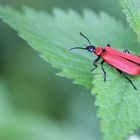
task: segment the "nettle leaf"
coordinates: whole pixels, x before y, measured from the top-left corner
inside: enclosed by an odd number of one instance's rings
[[[140,98],[140,94],[139,90],[135,91],[125,78],[121,76],[115,70],[106,64],[104,66],[107,73],[107,81],[108,82],[104,83],[103,78],[103,73],[100,67],[92,73],[90,71],[92,67],[92,62],[95,57],[91,54],[85,51],[81,50],[70,52],[69,49],[76,46],[82,46],[88,42],[80,36],[78,32],[83,32],[91,41],[95,46],[100,45],[104,46],[109,43],[115,48],[123,49],[125,48],[133,50],[133,51],[137,50],[137,46],[135,34],[129,28],[125,28],[122,24],[109,16],[103,12],[98,15],[89,10],[84,10],[82,16],[72,10],[65,12],[61,10],[55,9],[52,15],[44,12],[37,12],[33,10],[28,8],[24,8],[24,12],[21,13],[8,7],[4,7],[0,6],[0,16],[3,20],[7,24],[18,32],[19,36],[28,42],[30,46],[36,50],[40,54],[42,58],[49,62],[54,67],[60,70],[59,75],[69,78],[74,80],[74,83],[82,85],[90,89],[92,89],[92,93],[95,94],[97,99],[96,104],[98,107],[98,115],[101,120],[101,125],[105,140],[122,140],[125,138],[136,129],[140,122],[139,115],[140,117],[140,106],[139,102]],[[140,76],[129,76],[134,82],[138,89],[140,89]]]
[[[127,19],[129,22],[134,31],[137,33],[138,39],[139,41],[140,39],[140,1],[138,0],[120,0],[121,6],[123,7],[125,15],[126,15]]]
[[[125,78],[120,75],[117,71],[107,65],[105,69],[107,73],[107,81],[108,82],[104,83],[103,78],[103,73],[101,70],[97,72],[95,76],[94,77],[93,84],[97,86],[93,87],[92,91],[96,96],[96,106],[98,106],[98,117],[100,118],[101,122],[102,130],[104,134],[105,140],[111,140],[113,139],[118,140],[122,140],[126,139],[129,134],[133,133],[134,130],[139,126],[140,126],[140,106],[139,102],[140,96],[139,86],[140,82],[140,76],[134,76],[136,77],[128,76],[134,83],[138,88],[138,90],[136,93],[135,91]],[[98,92],[101,91],[103,92]]]

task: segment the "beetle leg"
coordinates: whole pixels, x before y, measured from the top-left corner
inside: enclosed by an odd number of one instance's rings
[[[96,64],[100,58],[100,56],[98,56],[93,62],[94,67],[95,66],[91,71],[91,72],[95,70],[98,66]]]
[[[118,72],[128,80],[135,90],[137,90],[136,86],[134,84],[125,74],[125,73],[118,69],[117,70]]]
[[[106,82],[106,73],[104,69],[103,64],[105,61],[102,61],[101,63],[101,67],[104,74],[104,82]]]
[[[110,44],[107,44],[108,47],[111,47]]]
[[[129,50],[125,49],[122,51],[129,54],[130,53]]]

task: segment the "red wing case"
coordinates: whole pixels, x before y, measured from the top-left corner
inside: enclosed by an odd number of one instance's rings
[[[120,51],[113,48],[107,46],[105,49],[107,52],[113,55],[116,55],[122,57],[126,59],[134,62],[140,64],[140,57],[139,57],[135,55],[123,52]]]
[[[140,74],[140,59],[139,57],[132,55],[128,54],[130,55],[127,54],[116,50],[108,47],[106,47],[107,49],[108,50],[104,49],[107,50],[103,53],[102,54],[101,56],[103,60],[114,67],[120,70],[129,74],[134,75]],[[136,57],[137,59],[135,62],[135,60],[134,58]],[[129,59],[132,57],[133,56],[133,59]],[[136,63],[138,62],[139,60],[139,63]],[[134,59],[134,63],[133,61]],[[125,54],[127,55],[124,55]],[[128,56],[130,57],[127,57]]]

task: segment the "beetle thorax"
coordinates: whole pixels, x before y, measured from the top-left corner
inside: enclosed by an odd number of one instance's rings
[[[103,48],[101,47],[97,47],[95,50],[95,55],[99,56],[100,55],[103,53]]]

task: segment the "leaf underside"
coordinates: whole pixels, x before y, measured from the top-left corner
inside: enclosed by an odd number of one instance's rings
[[[127,76],[131,78],[139,90],[135,91],[125,78],[118,74],[117,71],[106,64],[104,65],[107,75],[107,81],[108,82],[104,83],[103,78],[103,73],[100,66],[97,70],[92,73],[90,71],[92,68],[92,62],[95,57],[91,54],[82,50],[76,50],[70,53],[69,49],[76,46],[83,46],[83,44],[87,44],[86,40],[82,38],[79,34],[79,32],[83,32],[91,41],[96,46],[100,45],[104,46],[109,43],[112,47],[121,49],[125,48],[130,49],[134,51],[137,50],[137,46],[135,34],[129,29],[125,28],[121,23],[110,17],[106,14],[102,12],[99,16],[88,10],[84,10],[82,16],[72,10],[70,10],[67,12],[57,9],[53,10],[53,15],[48,14],[44,12],[37,12],[29,8],[24,8],[23,12],[22,14],[12,8],[0,6],[0,16],[6,24],[16,30],[21,38],[27,41],[30,46],[36,50],[40,54],[42,58],[49,62],[52,66],[56,68],[61,71],[57,74],[74,80],[74,83],[84,86],[92,90],[92,93],[96,95],[96,104],[98,108],[98,117],[100,118],[102,131],[104,134],[104,140],[123,140],[139,126],[140,120],[140,107],[139,103],[140,97],[140,80],[140,76]]]

